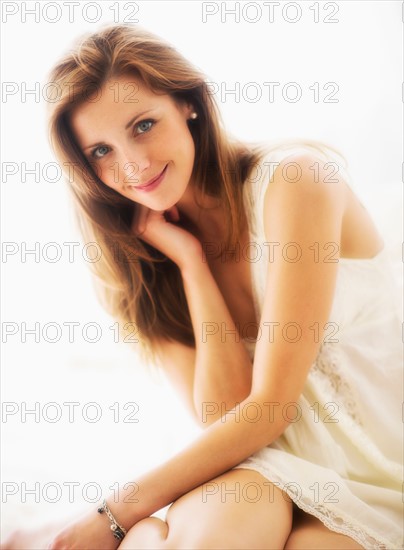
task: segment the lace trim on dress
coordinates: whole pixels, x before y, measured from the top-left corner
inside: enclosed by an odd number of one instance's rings
[[[309,376],[327,388],[327,395],[331,395],[335,400],[336,403],[341,404],[342,408],[341,413],[349,415],[356,424],[363,426],[363,421],[360,415],[357,405],[357,399],[351,385],[346,378],[346,374],[341,372],[340,361],[338,355],[338,349],[336,343],[324,341],[321,345],[318,355],[309,372]]]
[[[338,353],[338,343],[323,342],[318,355],[309,372],[309,375],[313,381],[321,390],[321,394],[330,398],[343,405],[339,411],[339,427],[349,433],[351,442],[362,454],[366,452],[366,459],[374,464],[387,477],[396,480],[402,480],[402,467],[385,456],[367,435],[364,429],[363,424],[356,402],[354,393],[351,386],[346,379],[346,373],[342,373],[341,365],[341,359]],[[397,481],[397,485],[401,482]]]
[[[310,371],[310,375],[317,389],[326,399],[330,398],[344,404],[339,420],[339,428],[349,433],[352,444],[361,452],[366,454],[367,461],[371,461],[385,477],[397,480],[401,480],[401,470],[400,465],[386,458],[369,438],[363,428],[358,409],[355,403],[354,393],[341,368],[341,358],[338,354],[338,348],[334,343],[324,342],[317,357]],[[290,483],[274,472],[274,464],[269,465],[258,456],[253,455],[234,468],[240,467],[258,471],[269,480],[278,484],[279,488],[286,492],[299,508],[319,519],[327,528],[350,537],[367,549],[384,550],[403,549],[403,542],[400,537],[388,540],[383,536],[374,532],[371,525],[364,526],[354,522],[351,517],[331,505],[327,505],[313,501],[313,497],[309,487],[299,485],[299,495],[293,489],[294,483]]]
[[[268,470],[263,463],[248,465],[248,459],[239,466],[242,468],[258,471],[272,482],[276,483],[279,488],[288,494],[298,507],[320,520],[325,526],[331,530],[342,534],[348,536],[360,544],[367,550],[401,550],[403,547],[403,541],[398,538],[393,541],[394,547],[391,541],[383,539],[368,526],[366,526],[366,533],[361,525],[354,524],[351,519],[344,515],[341,511],[335,512],[325,505],[318,503],[313,503],[313,499],[309,493],[303,494],[305,487],[300,487],[301,493],[297,495],[290,487],[287,483],[285,484],[281,477]]]
[[[321,503],[313,506],[310,497],[299,497],[299,502],[295,503],[306,512],[310,513],[322,521],[327,528],[350,537],[367,549],[388,550],[392,549],[391,543],[387,541],[382,541],[375,533],[371,534],[371,529],[367,528],[367,532],[364,531],[362,527],[353,523],[343,516],[339,511],[338,515]],[[401,541],[397,540],[394,548],[400,549],[402,546]],[[293,500],[293,492],[285,488],[288,494]]]
[[[313,505],[311,497],[303,496],[298,499],[297,505],[306,512],[310,513],[320,519],[329,529],[351,537],[367,549],[392,550],[391,542],[385,540],[381,540],[377,534],[372,532],[372,528],[367,526],[367,533],[363,530],[362,526],[356,525],[350,521],[340,512],[336,513],[322,504]],[[397,539],[394,543],[394,548],[398,549],[402,548],[402,541]],[[289,495],[293,500],[293,492],[285,488]]]

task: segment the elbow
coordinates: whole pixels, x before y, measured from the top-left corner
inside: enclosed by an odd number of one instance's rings
[[[224,416],[228,412],[240,403],[234,403],[230,406],[224,401],[202,401],[196,408],[196,412],[195,416],[200,427],[204,428],[208,427]]]
[[[285,404],[278,401],[272,401],[266,396],[251,393],[243,400],[241,400],[230,407],[224,402],[207,401],[200,404],[200,408],[196,412],[195,417],[199,427],[206,428],[218,421],[225,423],[230,421],[239,424],[243,424],[248,431],[244,441],[253,447],[252,453],[270,444],[283,434],[283,433],[289,425],[293,421],[285,409],[290,407],[290,403]]]
[[[193,417],[194,420],[200,428],[204,429],[215,423],[218,420],[224,416],[229,410],[238,405],[235,402],[232,407],[226,406],[226,402],[210,401],[203,401],[194,406]]]
[[[288,408],[293,404],[279,400],[275,400],[267,395],[251,393],[246,400],[240,404],[241,409],[240,414],[244,421],[250,423],[252,427],[252,436],[258,444],[257,448],[261,448],[270,444],[283,434],[287,427],[294,421]]]
[[[199,398],[194,400],[194,417],[200,427],[205,428],[222,418],[231,411],[238,408],[243,401],[248,398],[250,391],[250,387],[248,388],[244,387],[228,396],[221,394],[223,395],[217,397],[213,395],[206,399]]]

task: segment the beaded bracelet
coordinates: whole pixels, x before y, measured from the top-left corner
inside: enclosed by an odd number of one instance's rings
[[[128,532],[122,526],[118,524],[111,512],[109,508],[105,499],[104,499],[101,506],[96,511],[101,514],[105,511],[105,512],[111,523],[110,529],[113,533],[113,535],[117,540],[122,540]]]

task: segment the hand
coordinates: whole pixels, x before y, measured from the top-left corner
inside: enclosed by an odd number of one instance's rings
[[[121,542],[114,537],[110,528],[110,523],[105,514],[99,514],[95,508],[78,520],[74,521],[61,530],[52,540],[47,547],[48,550],[116,550]]]
[[[132,230],[134,234],[163,253],[180,267],[181,269],[190,263],[197,261],[202,261],[203,256],[202,251],[202,246],[199,240],[187,230],[175,224],[180,218],[178,209],[175,205],[168,210],[159,212],[154,211],[143,205],[137,205],[140,210],[138,216],[134,216],[132,223]]]

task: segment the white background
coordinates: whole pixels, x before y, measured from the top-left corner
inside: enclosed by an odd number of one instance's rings
[[[35,2],[2,2],[2,157],[3,163],[1,229],[3,243],[1,309],[3,335],[2,354],[2,478],[3,482],[2,531],[22,523],[33,524],[74,511],[79,506],[87,506],[95,491],[82,498],[83,486],[91,481],[105,489],[116,482],[128,481],[165,459],[199,433],[166,383],[149,377],[135,353],[122,343],[114,343],[111,318],[98,305],[82,245],[76,247],[72,263],[65,243],[80,243],[63,178],[51,182],[56,170],[40,175],[24,174],[23,163],[31,170],[38,161],[41,171],[55,160],[48,144],[43,92],[48,72],[78,36],[98,30],[102,24],[137,18],[137,23],[169,41],[219,86],[220,93],[216,97],[227,129],[238,138],[253,141],[293,137],[321,139],[340,149],[347,159],[355,191],[371,211],[397,259],[401,240],[402,62],[401,2],[387,1],[347,1],[327,3],[299,2],[301,18],[294,23],[287,21],[296,17],[295,2],[283,2],[275,8],[274,22],[269,21],[269,8],[265,2],[203,2],[101,2],[80,2],[70,23],[67,2],[37,2],[37,15],[24,15],[24,11],[35,9]],[[302,90],[302,100],[291,104],[279,91],[289,82],[297,82]],[[62,326],[61,340],[56,343],[47,342],[42,330],[49,321]],[[81,332],[86,323],[98,323],[102,336],[97,343],[86,342]],[[324,86],[331,82],[338,84],[337,103],[326,103]],[[82,414],[94,415],[95,409],[84,408],[88,402],[98,402],[102,416],[98,422],[87,422]],[[74,343],[70,343],[65,322],[79,322]],[[136,423],[122,421],[134,408],[123,409],[130,402],[137,403]],[[50,401],[58,404],[63,414],[59,422],[51,422],[56,409],[45,409]],[[68,482],[79,482],[73,504],[69,504]],[[61,499],[55,503],[49,502],[57,496],[51,485],[46,493],[45,483],[59,483]],[[63,254],[59,261],[51,262],[55,250],[45,246],[56,242]],[[71,423],[64,402],[79,402]],[[270,103],[266,82],[280,82]],[[39,323],[38,343],[33,334],[24,335],[24,322],[29,330]],[[316,103],[310,87],[317,81],[320,87],[320,101]],[[31,409],[39,402],[39,416],[23,414],[23,406]],[[118,402],[120,417],[116,423],[110,406]],[[28,490],[38,486],[40,495],[24,494],[24,481]],[[38,255],[23,255],[23,247],[33,250],[37,245]],[[318,4],[319,22],[314,24],[314,5]],[[239,21],[225,9],[238,9]],[[262,98],[254,102],[254,90],[261,90]],[[24,86],[39,93],[25,95]],[[214,12],[203,20],[203,9]],[[327,15],[338,22],[324,23]],[[4,489],[17,491],[15,495],[5,494]],[[238,97],[225,90],[239,90]],[[15,335],[6,333],[15,326]],[[15,414],[4,415],[13,407]],[[56,334],[50,329],[48,339]]]

